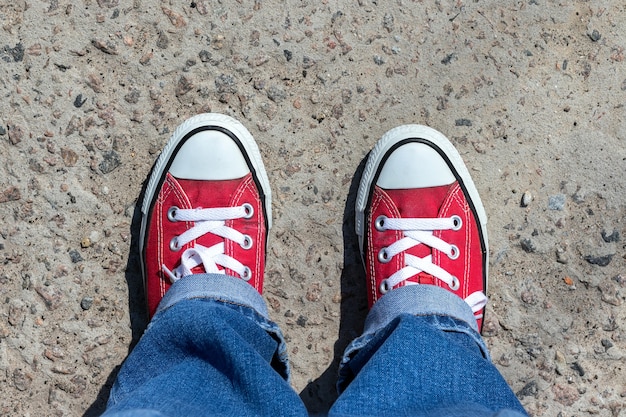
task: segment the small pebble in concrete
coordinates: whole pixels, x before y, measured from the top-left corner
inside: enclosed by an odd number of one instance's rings
[[[522,398],[528,396],[536,397],[539,391],[539,389],[536,381],[532,381],[528,382],[523,388],[516,393],[516,395],[520,398]]]
[[[91,297],[87,296],[83,298],[80,303],[82,309],[85,310],[85,311],[90,309],[93,304],[94,300],[93,297]]]
[[[533,198],[532,193],[528,190],[523,193],[520,204],[522,208],[523,207],[528,207],[531,202],[532,202]]]
[[[610,341],[612,340],[606,339],[602,339],[601,342],[602,346],[606,349],[608,349],[614,346],[614,344]]]
[[[618,242],[620,238],[619,231],[615,230],[613,230],[610,234],[605,230],[604,229],[601,233],[602,238],[606,243],[617,242]]]
[[[590,255],[585,257],[584,259],[589,263],[594,265],[603,266],[607,266],[611,261],[614,255],[612,254],[607,254],[609,255],[599,256],[594,256]]]
[[[520,241],[520,245],[524,251],[528,253],[532,253],[536,251],[536,248],[534,244],[531,239],[525,238],[527,239],[523,239]]]
[[[594,29],[589,35],[590,39],[594,42],[596,42],[600,40],[601,39],[601,35],[598,30],[596,30]]]
[[[557,211],[563,210],[565,205],[566,197],[564,194],[558,194],[549,197],[548,206],[549,210],[559,210]]]
[[[113,150],[103,153],[103,159],[99,165],[100,170],[103,174],[107,174],[113,171],[120,166],[121,162],[120,156]]]
[[[87,100],[85,97],[84,99],[82,94],[78,94],[75,99],[73,103],[74,107],[78,108],[82,107],[82,106]]]
[[[455,125],[458,126],[468,126],[468,127],[472,126],[472,124],[471,120],[463,118],[461,119],[456,119],[455,121]]]
[[[73,263],[77,263],[83,261],[83,259],[80,253],[76,250],[70,250],[69,252],[70,258]]]

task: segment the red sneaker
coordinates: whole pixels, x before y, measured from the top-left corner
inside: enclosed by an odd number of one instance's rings
[[[465,300],[474,312],[480,330],[486,299],[488,264],[486,215],[477,191],[459,154],[445,136],[431,128],[419,125],[404,125],[391,130],[381,138],[369,156],[358,191],[356,207],[356,228],[369,285],[368,298],[370,307],[388,291],[407,285],[423,284],[434,285],[447,289]]]
[[[262,294],[267,233],[271,226],[271,190],[258,148],[251,134],[242,124],[230,117],[218,114],[201,114],[189,119],[176,129],[156,163],[147,186],[142,207],[142,221],[139,241],[147,302],[150,318],[154,314],[160,301],[173,282],[183,277],[198,273],[223,273],[246,280]]]

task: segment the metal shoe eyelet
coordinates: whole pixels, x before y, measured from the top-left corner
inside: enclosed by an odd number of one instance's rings
[[[379,216],[378,216],[375,221],[375,227],[377,231],[383,231],[387,230],[385,227],[385,222],[387,219],[387,217],[383,215]]]
[[[379,286],[379,292],[384,295],[385,294],[391,289],[389,286],[389,284],[387,279],[386,279],[382,281],[381,282]]]
[[[169,221],[173,222],[177,222],[176,215],[177,211],[179,208],[175,206],[173,206],[169,208],[167,212],[167,217]]]
[[[249,281],[252,277],[252,272],[250,268],[246,266],[245,268],[244,266],[244,270],[241,276],[241,278],[245,281]]]
[[[244,218],[247,219],[251,219],[254,214],[254,209],[252,205],[248,203],[244,203],[242,207],[243,207],[245,211],[245,215]]]
[[[452,276],[452,282],[453,283],[449,284],[449,288],[453,291],[457,291],[460,287],[460,282],[458,278],[454,276]]]
[[[460,252],[459,248],[455,245],[451,245],[451,251],[449,255],[448,255],[451,260],[454,260],[458,258],[460,254]]]
[[[252,238],[248,235],[244,235],[243,238],[243,242],[241,243],[241,247],[247,250],[253,247],[253,242]]]
[[[389,255],[388,251],[387,253],[387,248],[385,247],[380,250],[378,254],[378,258],[379,262],[383,263],[387,263],[390,262],[391,258]]]
[[[452,216],[453,226],[452,230],[457,231],[461,229],[462,225],[462,219],[461,217],[457,215],[454,215]]]
[[[169,246],[171,251],[177,252],[181,250],[183,248],[179,245],[178,238],[179,237],[173,237],[170,241]]]

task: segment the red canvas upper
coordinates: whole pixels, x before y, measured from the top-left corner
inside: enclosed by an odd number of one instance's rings
[[[146,295],[150,317],[154,314],[160,301],[171,285],[170,278],[161,270],[163,265],[172,270],[180,264],[180,257],[184,250],[197,244],[208,247],[224,241],[225,245],[225,254],[237,260],[252,270],[252,277],[248,282],[262,294],[265,256],[266,232],[264,213],[259,192],[251,174],[239,179],[214,181],[176,179],[168,172],[152,208],[150,222],[147,228],[147,236],[145,250]],[[236,242],[208,233],[182,247],[179,251],[172,251],[169,246],[172,238],[179,235],[194,226],[194,222],[170,221],[167,214],[169,209],[174,206],[183,209],[230,207],[240,206],[246,203],[251,204],[254,210],[252,217],[225,221],[227,226],[251,237],[253,244],[250,249],[244,249]],[[204,273],[203,267],[195,267],[193,273]],[[226,274],[239,277],[234,271],[226,270]]]
[[[405,252],[422,258],[431,254],[432,262],[458,278],[460,282],[460,288],[455,291],[451,290],[448,284],[424,272],[409,278],[408,281],[439,286],[456,294],[463,299],[477,291],[484,291],[482,250],[479,232],[476,221],[458,182],[449,185],[427,188],[388,190],[375,186],[372,196],[370,209],[367,221],[368,227],[365,258],[365,267],[368,278],[368,299],[370,308],[382,295],[379,289],[381,282],[405,266]],[[380,231],[376,229],[374,222],[381,214],[390,218],[441,218],[456,215],[461,217],[462,223],[460,230],[434,230],[433,235],[459,248],[460,254],[456,259],[452,260],[444,253],[423,244],[418,245],[393,257],[389,263],[378,262],[378,254],[381,249],[389,246],[404,236],[402,231],[390,230]],[[393,288],[397,288],[408,284],[404,281]],[[479,329],[483,320],[478,319]]]

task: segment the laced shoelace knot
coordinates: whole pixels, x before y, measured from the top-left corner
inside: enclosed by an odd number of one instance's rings
[[[170,240],[169,247],[172,251],[179,251],[187,244],[209,233],[213,234],[238,243],[242,248],[247,250],[252,248],[254,243],[250,236],[242,233],[233,228],[226,225],[226,221],[244,218],[249,220],[254,214],[254,208],[250,203],[245,203],[240,206],[231,207],[184,209],[173,206],[167,210],[167,219],[172,222],[193,222],[194,226]],[[203,267],[207,273],[225,273],[226,268],[236,272],[242,279],[249,281],[252,277],[252,270],[235,259],[225,254],[225,243],[223,241],[210,247],[196,244],[191,248],[186,249],[181,256],[181,264],[171,271],[166,265],[162,265],[162,270],[170,279],[172,284],[185,276],[192,274],[192,269],[199,266]]]
[[[433,232],[439,230],[450,230],[457,231],[461,229],[463,225],[462,217],[456,215],[446,218],[392,218],[382,215],[375,218],[374,227],[380,232],[391,230],[403,232],[403,237],[387,247],[380,248],[377,258],[380,263],[389,263],[393,257],[418,245],[422,244],[446,254],[452,260],[458,259],[460,252],[458,247],[445,241],[438,237],[434,236]],[[404,257],[406,265],[384,280],[379,285],[380,294],[385,294],[401,282],[413,283],[408,279],[423,272],[445,282],[452,291],[457,291],[460,287],[460,282],[458,278],[432,262],[432,253],[422,258],[405,252]],[[474,313],[478,313],[486,306],[487,298],[482,291],[476,291],[463,300],[472,308]],[[483,316],[476,314],[477,319]]]

